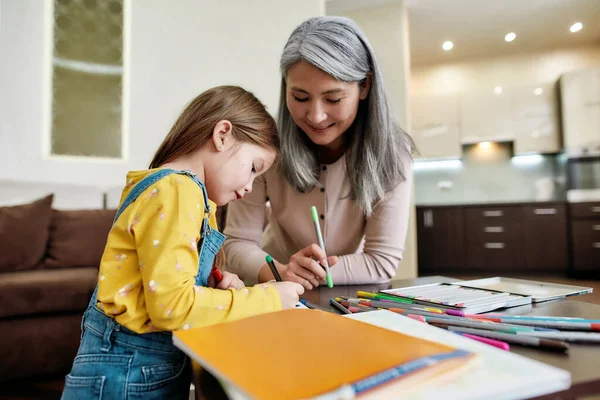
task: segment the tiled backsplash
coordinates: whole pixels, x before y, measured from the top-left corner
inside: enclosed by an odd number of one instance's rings
[[[512,157],[512,145],[508,143],[490,143],[464,147],[462,160],[442,161],[417,161],[414,168],[416,204],[457,204],[503,202],[521,202],[541,200],[565,200],[565,157],[561,155],[526,155]]]

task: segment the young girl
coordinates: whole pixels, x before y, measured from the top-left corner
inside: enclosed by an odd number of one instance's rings
[[[209,325],[294,306],[303,290],[302,286],[289,282],[272,283],[246,288],[236,275],[224,272],[219,283],[211,275],[214,266],[221,268],[224,260],[220,249],[225,237],[216,228],[215,207],[241,198],[251,190],[253,181],[273,164],[279,146],[275,123],[262,104],[250,93],[238,87],[223,86],[208,90],[193,100],[178,119],[156,153],[148,170],[130,172],[100,266],[98,285],[83,317],[81,344],[70,374],[66,378],[62,399],[188,399],[191,374],[190,360],[172,344],[171,331]],[[226,346],[225,342],[214,346]]]

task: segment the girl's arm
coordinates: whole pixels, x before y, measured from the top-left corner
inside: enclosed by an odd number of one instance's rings
[[[275,288],[268,284],[261,285],[250,288],[221,290],[195,285],[199,259],[197,250],[204,207],[201,190],[193,181],[173,175],[162,180],[156,185],[156,196],[144,197],[138,211],[138,223],[132,228],[136,242],[147,311],[154,329],[170,331],[208,325],[281,309],[281,301]]]

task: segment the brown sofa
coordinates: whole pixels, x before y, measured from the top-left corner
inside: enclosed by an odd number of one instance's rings
[[[98,266],[115,210],[52,210],[52,194],[44,198],[25,205],[9,207],[0,207],[0,331],[3,339],[0,343],[0,381],[37,375],[60,374],[68,372],[79,345],[81,318],[96,283]]]
[[[31,203],[9,207],[0,207],[0,329],[2,339],[0,343],[0,382],[39,375],[58,375],[68,373],[80,342],[81,319],[97,281],[98,266],[116,210],[57,210],[52,208],[52,194]],[[223,226],[226,210],[220,208],[217,213],[219,226]]]

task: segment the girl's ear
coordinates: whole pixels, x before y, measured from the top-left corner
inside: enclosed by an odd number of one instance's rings
[[[369,72],[364,80],[360,84],[360,88],[359,99],[362,100],[366,99],[368,95],[371,86],[372,80],[372,74],[373,73]]]
[[[227,120],[221,120],[216,124],[214,130],[213,128],[212,140],[215,147],[216,151],[220,152],[225,150],[233,144],[232,129],[232,124]]]

